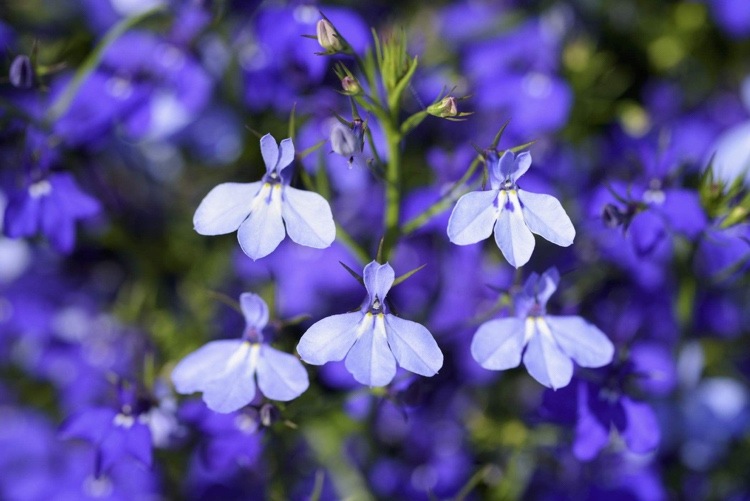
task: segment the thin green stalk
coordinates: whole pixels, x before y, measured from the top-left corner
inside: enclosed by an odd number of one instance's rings
[[[425,225],[430,219],[448,209],[455,201],[461,193],[460,189],[465,185],[481,163],[481,156],[478,155],[461,178],[453,184],[449,190],[437,201],[420,214],[405,223],[400,231],[404,235],[408,235]]]
[[[400,232],[399,225],[401,194],[401,157],[400,144],[401,138],[398,124],[394,121],[383,124],[387,141],[389,158],[386,166],[385,179],[385,202],[384,225],[383,258],[387,261],[393,248],[397,242]]]
[[[54,122],[66,113],[84,82],[100,63],[107,48],[128,30],[156,12],[163,10],[163,6],[159,6],[132,17],[128,17],[122,20],[114,26],[107,32],[102,40],[88,56],[76,72],[73,78],[49,110],[46,117],[48,122]]]
[[[363,265],[371,261],[369,254],[359,245],[343,227],[336,223],[336,239],[343,245],[352,252],[359,262]]]

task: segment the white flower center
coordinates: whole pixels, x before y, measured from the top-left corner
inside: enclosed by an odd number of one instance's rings
[[[52,187],[48,180],[42,180],[38,182],[31,185],[28,189],[29,195],[33,198],[38,198],[49,195],[52,191]]]

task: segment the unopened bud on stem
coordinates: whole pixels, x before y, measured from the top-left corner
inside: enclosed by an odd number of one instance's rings
[[[339,38],[335,29],[331,23],[326,19],[320,19],[317,24],[317,36],[318,42],[322,48],[326,50],[329,53],[336,53],[342,51],[344,47],[343,44]]]

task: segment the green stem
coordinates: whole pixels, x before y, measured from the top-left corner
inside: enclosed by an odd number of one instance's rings
[[[340,224],[336,224],[336,239],[351,252],[352,252],[359,262],[363,265],[369,262],[371,259],[369,255],[351,236]]]
[[[400,145],[401,139],[400,128],[395,118],[383,124],[388,146],[388,161],[385,174],[385,200],[384,227],[385,231],[382,252],[383,259],[387,261],[398,239],[400,231],[399,227],[401,187],[401,154]],[[398,114],[394,112],[392,116]]]
[[[481,162],[481,157],[477,156],[462,177],[457,181],[451,187],[438,201],[434,203],[419,215],[406,222],[403,226],[401,233],[407,235],[415,231],[423,226],[433,217],[448,209],[462,193],[461,188],[464,187]]]
[[[135,16],[125,18],[118,23],[109,30],[101,41],[84,61],[59,97],[50,108],[46,117],[48,122],[54,122],[66,113],[84,82],[100,63],[107,48],[128,30],[146,18],[164,9],[160,6]]]

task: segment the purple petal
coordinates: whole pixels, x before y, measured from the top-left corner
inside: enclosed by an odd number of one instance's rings
[[[278,164],[279,156],[279,149],[275,138],[270,134],[265,134],[260,140],[261,153],[265,164],[267,173],[272,173]]]
[[[100,443],[109,432],[113,425],[113,421],[117,413],[115,410],[108,408],[90,408],[68,419],[62,426],[60,430],[60,437],[64,439],[70,439],[74,438],[86,440],[94,444]]]
[[[532,232],[541,236],[551,242],[564,247],[570,246],[574,240],[576,232],[570,219],[559,201],[551,195],[530,193],[522,190],[518,190],[518,197],[522,205],[523,216],[528,227]]]
[[[279,146],[279,155],[277,165],[277,172],[280,173],[294,161],[295,154],[295,150],[293,142],[291,138],[286,139],[282,140]]]
[[[573,371],[572,361],[559,349],[545,323],[538,320],[534,322],[535,331],[528,343],[523,359],[525,365],[529,373],[539,382],[545,386],[555,389],[568,385],[572,377]]]
[[[481,325],[472,339],[471,348],[471,353],[474,359],[483,367],[490,370],[504,370],[516,367],[520,364],[523,349],[526,326],[526,320],[518,318],[503,318],[486,322]]]
[[[389,346],[399,365],[405,369],[414,373],[429,377],[435,375],[443,365],[443,355],[434,338],[427,328],[418,323],[403,319],[388,313],[385,318],[387,338]]]
[[[253,200],[252,207],[249,215],[240,226],[238,232],[238,239],[241,247],[247,256],[255,260],[262,258],[273,252],[285,236],[282,214],[281,185],[264,184],[259,192]]]
[[[374,304],[376,297],[381,302],[383,302],[395,279],[395,274],[393,269],[388,263],[382,264],[373,261],[365,266],[363,273],[363,280],[369,295],[370,304]]]
[[[533,252],[535,244],[534,237],[524,221],[517,195],[513,192],[500,191],[500,214],[494,230],[496,243],[509,263],[517,269],[528,262]]]
[[[277,350],[267,345],[262,345],[258,361],[257,374],[258,385],[263,394],[269,399],[283,401],[289,401],[301,395],[309,386],[308,375],[306,370],[295,356]]]
[[[290,238],[298,244],[316,248],[326,248],[332,244],[336,236],[336,229],[329,204],[320,194],[300,190],[287,186],[282,191],[282,216],[286,226],[286,230]]]
[[[629,450],[636,453],[647,453],[653,451],[658,447],[661,437],[658,421],[653,410],[647,403],[634,401],[628,397],[622,396],[621,403],[625,412],[626,422],[626,428],[619,430],[622,435]]]
[[[250,213],[253,202],[263,183],[256,182],[254,183],[224,183],[213,188],[204,198],[199,205],[194,215],[193,220],[195,231],[202,235],[217,235],[235,232]]]
[[[499,192],[493,191],[471,192],[463,195],[458,201],[452,212],[448,222],[447,233],[451,242],[458,245],[469,245],[487,239],[491,234],[498,217],[498,208],[494,205]]]
[[[546,316],[544,320],[547,324],[552,335],[563,353],[571,358],[582,367],[601,367],[610,363],[614,354],[614,346],[604,333],[595,326],[587,322],[583,318],[576,316]]]
[[[575,434],[575,439],[573,445],[573,452],[576,457],[583,461],[588,461],[594,459],[598,454],[609,442],[609,423],[603,423],[592,411],[590,407],[589,394],[590,393],[586,383],[580,381],[577,386],[577,418]]]
[[[259,331],[263,329],[268,324],[269,315],[268,306],[262,298],[256,294],[252,293],[242,293],[240,296],[240,303],[241,309],[246,321],[247,326],[254,328]]]
[[[321,365],[331,361],[338,361],[344,359],[357,338],[357,330],[359,322],[363,320],[363,315],[359,312],[354,312],[326,317],[313,324],[303,335],[297,347],[297,351],[305,362],[315,365]]]
[[[382,315],[372,315],[368,313],[365,317],[364,331],[346,356],[345,363],[346,367],[358,382],[372,387],[377,386],[384,386],[391,382],[396,373],[396,361],[387,342],[385,322]]]

